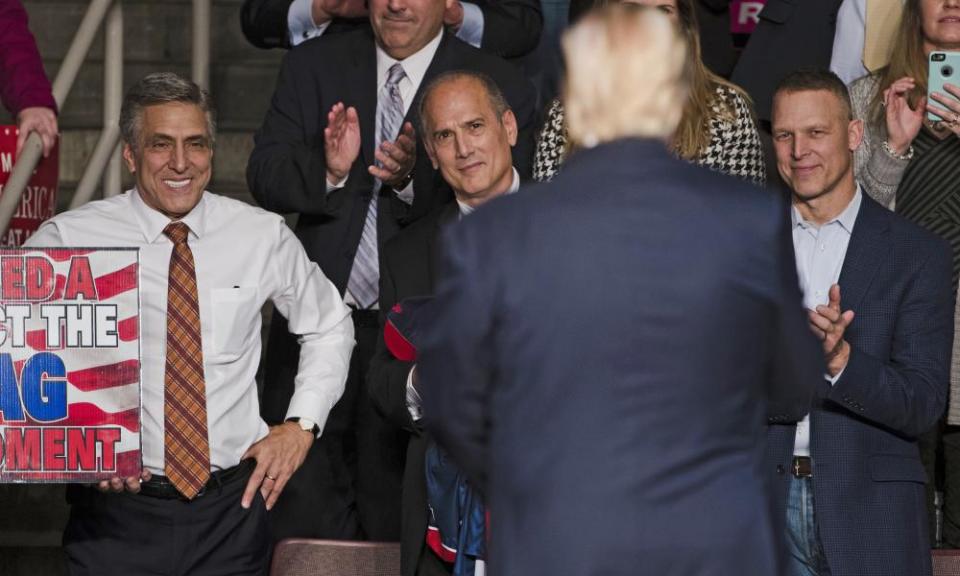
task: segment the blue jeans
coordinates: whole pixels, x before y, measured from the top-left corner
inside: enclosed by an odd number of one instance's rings
[[[797,478],[791,474],[786,513],[786,541],[788,554],[787,569],[788,576],[830,576],[830,571],[819,539],[814,512],[813,485],[813,478]]]

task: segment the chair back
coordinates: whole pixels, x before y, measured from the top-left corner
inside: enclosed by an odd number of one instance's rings
[[[274,550],[270,572],[271,576],[400,576],[400,543],[388,543],[303,539],[285,539],[278,543]]]
[[[933,576],[960,576],[960,550],[946,549],[935,549],[932,552]]]

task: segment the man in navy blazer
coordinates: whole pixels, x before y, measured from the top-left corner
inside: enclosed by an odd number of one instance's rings
[[[445,234],[435,304],[436,322],[423,332],[419,369],[426,426],[485,494],[490,512],[490,574],[656,575],[777,574],[779,539],[762,467],[762,445],[768,415],[783,421],[803,416],[823,367],[815,341],[805,321],[787,230],[786,208],[778,196],[676,159],[665,143],[678,125],[683,82],[684,46],[666,17],[657,11],[613,5],[585,17],[566,35],[568,129],[578,148],[564,172],[549,185],[491,201]]]
[[[767,470],[785,502],[790,575],[928,575],[931,571],[924,488],[925,476],[916,440],[942,417],[947,393],[952,333],[951,251],[944,241],[881,207],[864,192],[854,179],[852,157],[863,136],[863,124],[851,116],[849,96],[843,82],[829,71],[804,70],[786,77],[775,92],[773,107],[773,134],[779,172],[793,192],[792,231],[799,273],[811,324],[821,339],[828,371],[820,380],[809,416],[798,425],[772,424],[768,430]]]

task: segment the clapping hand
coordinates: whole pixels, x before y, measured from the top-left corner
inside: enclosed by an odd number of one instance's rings
[[[829,300],[827,305],[818,305],[815,310],[807,311],[812,330],[821,341],[827,364],[827,371],[832,378],[845,368],[850,356],[850,347],[844,338],[845,331],[854,319],[854,312],[850,310],[843,312],[840,306],[840,286],[834,283],[829,290]]]
[[[324,146],[328,184],[338,184],[347,176],[353,163],[359,155],[361,144],[359,121],[356,109],[352,107],[346,107],[342,102],[338,102],[329,110],[327,126],[324,130]]]
[[[405,178],[413,169],[416,159],[416,134],[410,122],[405,122],[395,142],[383,142],[375,152],[375,157],[379,164],[368,167],[369,173],[389,186],[394,187]]]

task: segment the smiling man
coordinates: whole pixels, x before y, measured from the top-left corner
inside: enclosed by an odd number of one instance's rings
[[[483,203],[502,195],[517,192],[520,179],[511,162],[511,148],[517,141],[517,124],[513,113],[496,84],[483,74],[457,71],[441,75],[426,88],[420,104],[421,131],[429,158],[453,190],[455,199],[402,231],[384,246],[380,291],[381,305],[380,334],[386,321],[386,313],[397,303],[407,298],[432,295],[441,227],[469,214]],[[415,366],[392,357],[381,335],[367,378],[373,403],[393,426],[410,433],[405,462],[402,511],[401,558],[403,576],[450,574],[453,565],[444,562],[425,545],[428,521],[427,492],[425,476],[425,452],[431,441],[421,425],[421,413]]]
[[[67,496],[73,507],[63,540],[71,575],[206,574],[266,575],[270,553],[267,516],[324,426],[328,414],[343,392],[354,338],[348,309],[280,217],[206,191],[210,178],[215,134],[210,97],[193,83],[170,73],[147,75],[129,90],[120,113],[124,157],[137,185],[121,196],[94,202],[51,219],[27,243],[34,246],[138,247],[142,306],[140,318],[143,470],[139,478],[114,478],[96,487],[71,486]],[[270,299],[302,343],[296,386],[287,416],[290,422],[271,427],[260,419],[255,378],[260,358],[261,308]]]
[[[311,258],[318,263],[352,308],[357,342],[344,398],[333,411],[326,434],[313,449],[272,518],[276,537],[396,540],[400,533],[400,493],[407,434],[388,424],[372,407],[365,378],[379,335],[380,248],[398,231],[451,200],[451,189],[431,163],[422,135],[416,134],[420,114],[414,103],[428,83],[443,72],[460,69],[479,71],[491,77],[500,86],[516,117],[517,133],[512,162],[522,178],[529,175],[532,157],[535,95],[531,83],[507,62],[469,46],[444,29],[443,14],[450,0],[369,0],[369,28],[320,37],[297,46],[286,55],[271,105],[256,138],[247,173],[249,187],[260,205],[278,213],[299,213],[296,232]],[[264,416],[268,422],[281,422],[287,410],[297,365],[297,344],[277,320],[271,330],[265,375]]]
[[[852,118],[848,91],[834,73],[808,70],[789,75],[778,87],[773,100],[773,135],[779,172],[792,191],[792,234],[799,276],[812,329],[820,338],[827,369],[807,417],[797,425],[773,424],[768,427],[767,472],[772,476],[785,510],[789,576],[912,574],[922,576],[931,573],[924,490],[925,472],[920,460],[917,437],[932,427],[943,414],[947,392],[952,328],[951,250],[942,240],[886,210],[865,194],[853,176],[853,154],[863,138],[863,123]]]

